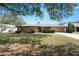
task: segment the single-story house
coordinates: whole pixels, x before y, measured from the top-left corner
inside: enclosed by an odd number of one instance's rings
[[[32,25],[25,25],[17,26],[17,29],[25,33],[28,32],[32,31],[30,30],[32,29],[36,31],[34,32],[39,32],[45,29],[49,29],[54,30],[58,32],[64,32],[64,26],[60,25],[55,25],[49,24],[45,25],[47,24],[39,24],[41,25],[37,24],[36,25],[34,24]]]
[[[49,29],[54,30],[57,32],[66,32],[66,28],[68,24],[67,22],[66,24],[62,25],[57,25],[53,24],[55,25],[51,24],[37,24],[27,25],[29,24],[25,25],[22,25],[16,26],[18,30],[22,31],[24,33],[30,32],[32,28],[34,30],[36,31],[34,32],[39,32],[45,29]],[[75,26],[75,31],[78,32],[79,30],[79,23],[73,23]]]
[[[15,32],[17,29],[17,27],[13,25],[5,24],[0,24],[0,33],[4,33],[11,32]]]

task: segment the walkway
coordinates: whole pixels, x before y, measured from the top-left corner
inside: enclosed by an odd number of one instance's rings
[[[57,32],[54,34],[57,34],[69,37],[76,39],[79,39],[79,35],[78,34],[68,33]]]

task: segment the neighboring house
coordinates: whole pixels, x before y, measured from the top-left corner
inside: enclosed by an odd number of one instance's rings
[[[11,32],[15,32],[17,29],[18,28],[13,25],[5,24],[0,24],[0,33],[4,33]]]
[[[67,23],[63,25],[59,25],[47,24],[38,24],[26,25],[16,26],[18,30],[22,31],[24,33],[32,31],[30,30],[32,29],[36,31],[34,32],[39,32],[45,29],[49,29],[54,30],[57,32],[66,32],[66,28],[68,24],[69,23]],[[79,23],[73,23],[75,27],[75,31],[78,32],[79,30]]]

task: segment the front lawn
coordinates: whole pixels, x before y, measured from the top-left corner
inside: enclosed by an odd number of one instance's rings
[[[40,34],[14,34],[10,33],[6,33],[4,34],[0,34],[0,44],[5,43],[18,43],[31,44],[36,44],[41,42],[43,44],[53,44],[57,45],[61,44],[59,45],[64,44],[68,42],[71,42],[77,44],[79,44],[79,40],[67,37],[60,35],[54,34],[50,35]]]
[[[60,35],[54,34],[51,36],[49,36],[41,38],[43,44],[52,44],[59,45],[64,44],[68,42],[73,42],[71,43],[79,44],[79,40],[67,37]]]
[[[6,55],[11,56],[71,56],[75,55],[73,56],[77,55],[75,56],[79,55],[79,45],[75,45],[78,44],[79,44],[79,40],[74,39],[67,37],[55,34],[49,35],[45,34],[47,35],[43,34],[17,34],[7,33],[5,34],[0,34],[0,56],[8,56]],[[40,44],[41,41],[42,44]]]
[[[75,34],[79,34],[79,32],[74,32]]]

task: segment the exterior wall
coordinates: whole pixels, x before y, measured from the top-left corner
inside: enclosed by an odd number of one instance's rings
[[[57,31],[55,32],[64,32],[64,27],[55,26],[50,29]]]
[[[35,32],[39,32],[39,28],[38,30],[39,26],[17,26],[18,27],[16,28],[24,33],[32,32],[31,31],[31,29],[35,31]],[[54,27],[47,26],[50,27],[51,30],[55,30],[57,32],[64,32],[64,27],[60,26],[62,27],[56,26],[52,26]],[[47,25],[46,27],[41,26],[40,29],[41,27],[41,31],[45,29],[46,29]]]
[[[66,32],[66,27],[64,27],[64,32]]]
[[[24,32],[22,33],[30,32],[31,31],[30,27],[28,27],[22,26],[24,27],[20,26],[17,26],[17,30]]]
[[[29,26],[17,26],[17,29],[23,32],[24,33],[28,33],[32,31],[30,30],[35,30],[33,31],[38,32],[38,28],[34,26],[35,27]]]

